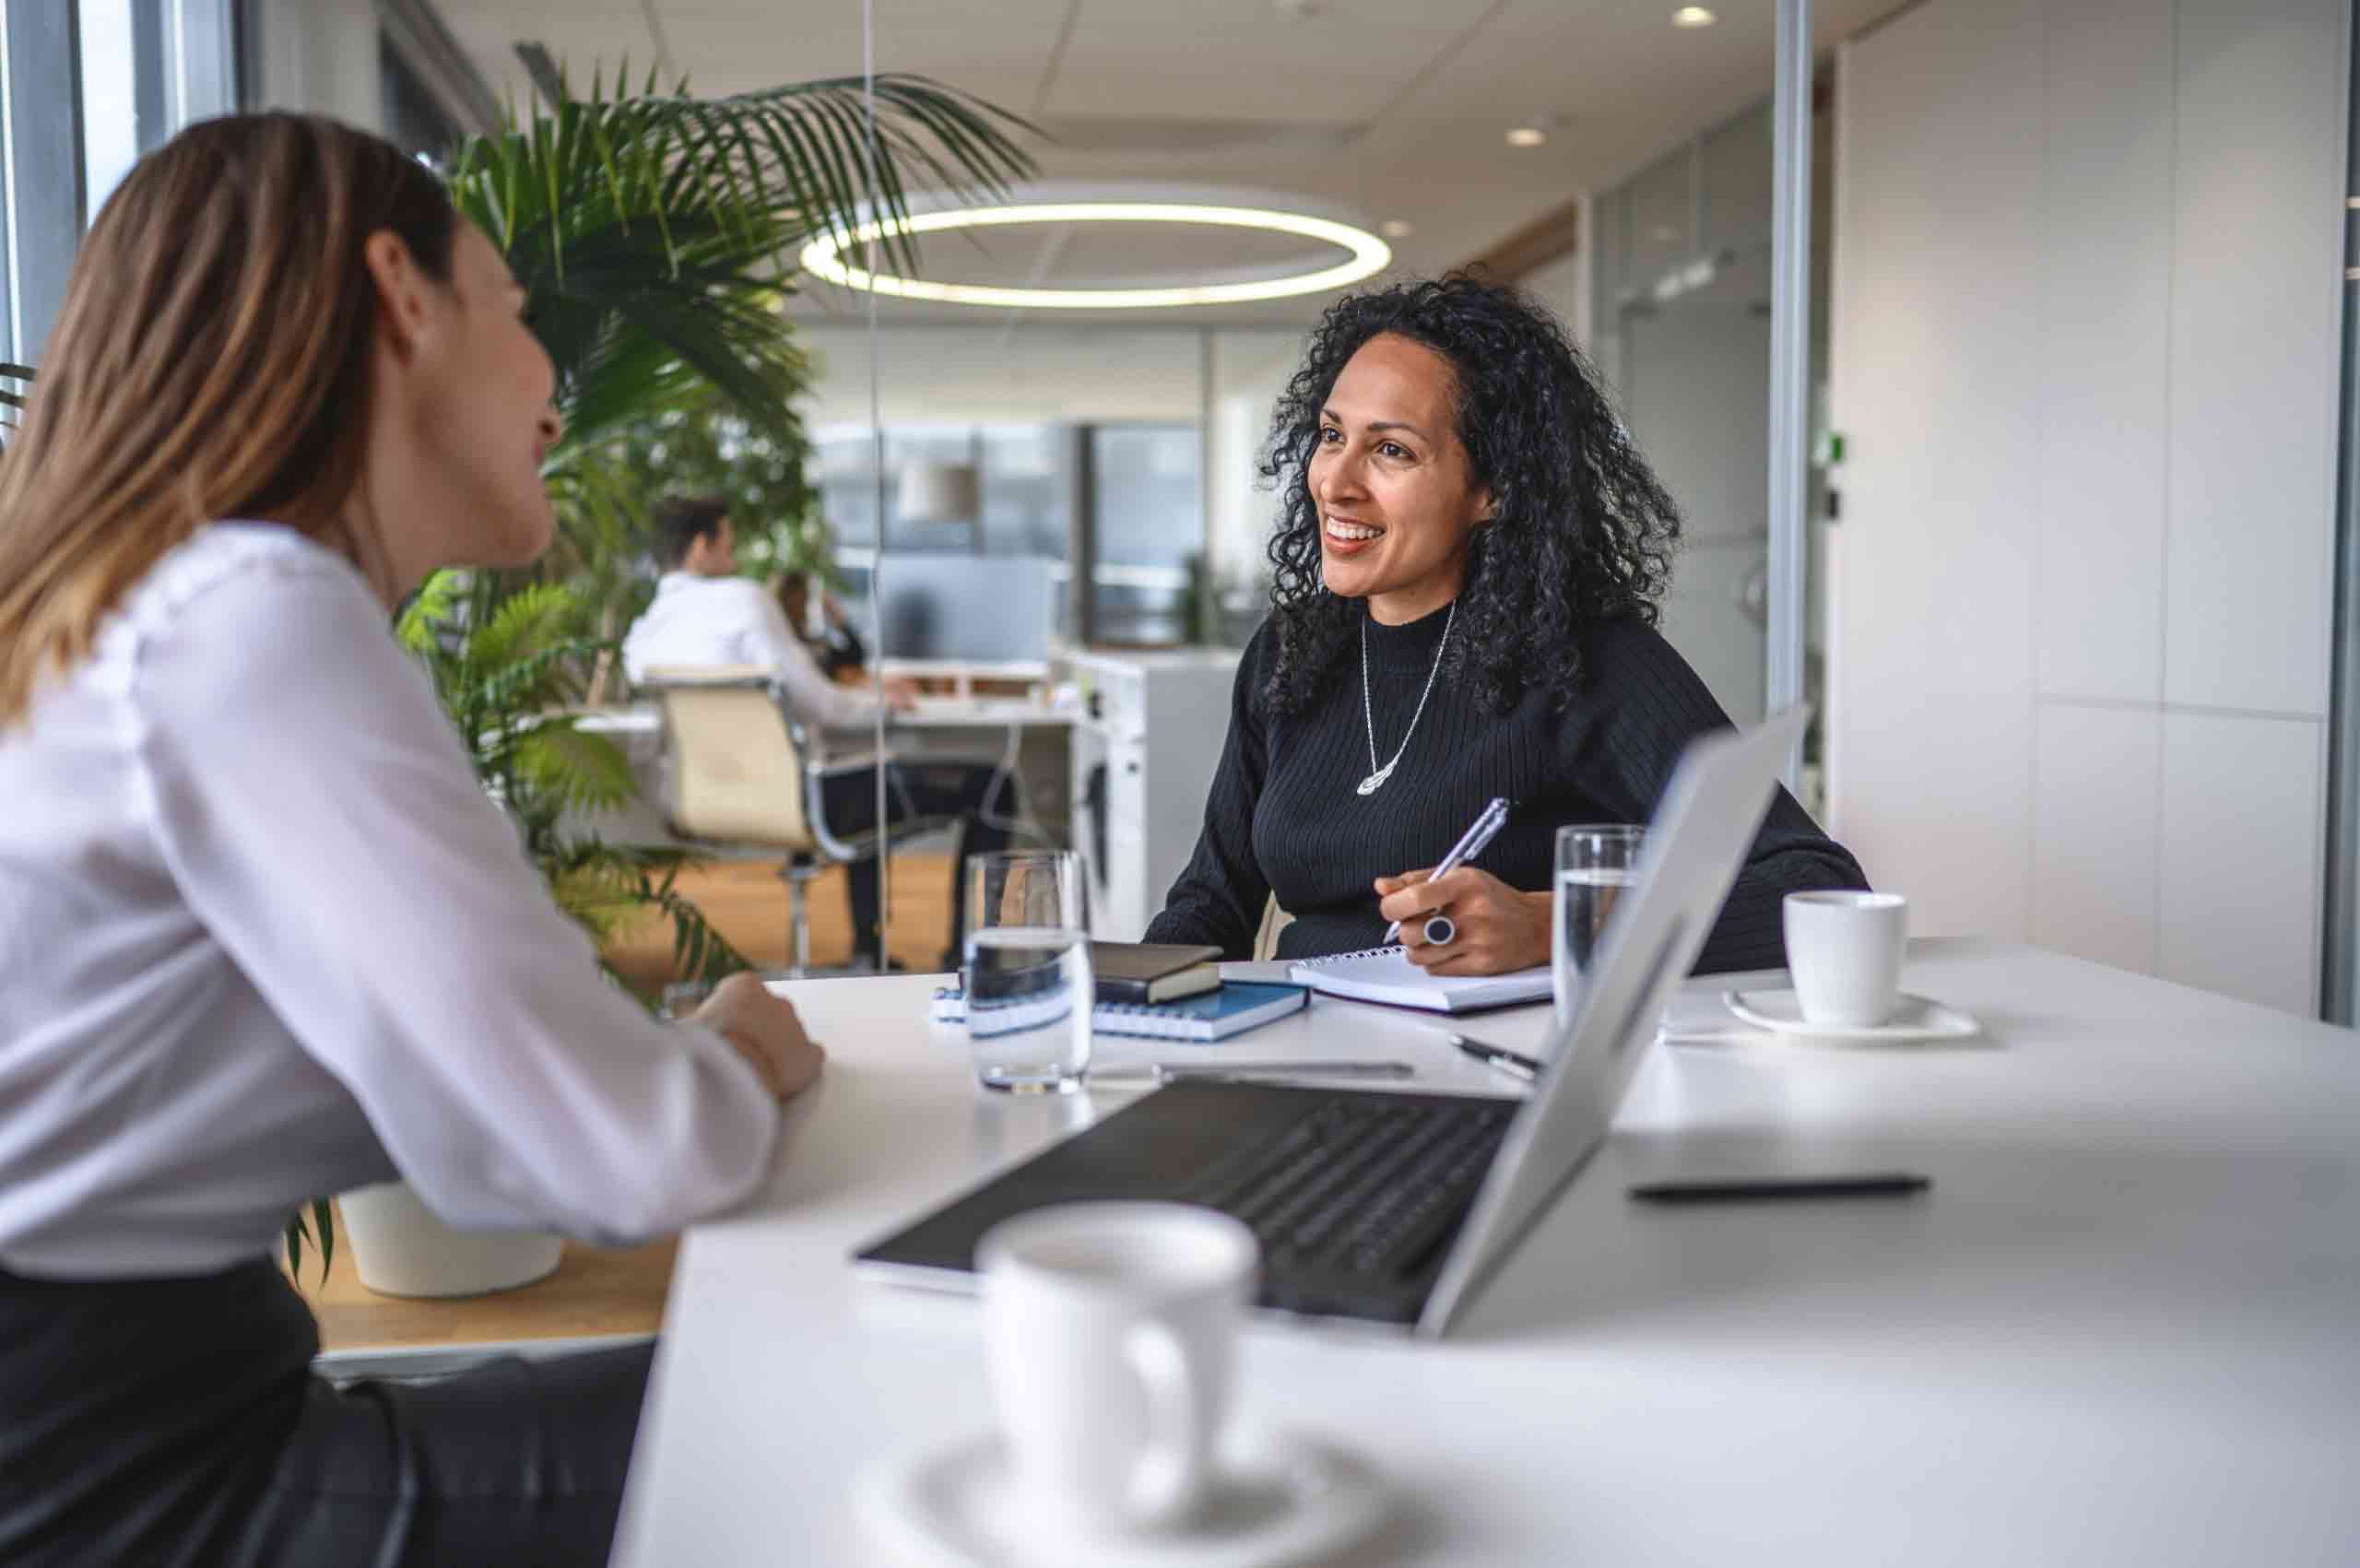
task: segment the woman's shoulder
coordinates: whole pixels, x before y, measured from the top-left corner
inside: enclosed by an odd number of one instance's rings
[[[1690,730],[1728,725],[1729,721],[1703,680],[1656,624],[1638,615],[1626,615],[1604,620],[1588,629],[1585,638],[1583,696],[1587,701],[1624,709],[1634,702]]]
[[[282,704],[300,688],[378,689],[408,677],[412,668],[389,633],[385,609],[360,572],[342,555],[293,529],[274,524],[212,523],[166,554],[125,595],[99,631],[88,668],[92,679],[148,709],[169,693],[181,704],[239,706],[254,700]]]
[[[1581,635],[1587,682],[1591,688],[1619,686],[1633,681],[1685,685],[1697,679],[1687,662],[1652,621],[1638,614],[1622,614],[1587,627]]]
[[[1635,666],[1678,656],[1655,623],[1640,613],[1617,614],[1591,624],[1581,632],[1586,654],[1601,667],[1610,665]]]
[[[100,660],[135,657],[141,646],[167,638],[194,619],[203,619],[223,597],[255,598],[277,619],[303,619],[307,607],[325,612],[318,618],[328,627],[369,629],[370,619],[353,619],[355,609],[376,610],[375,625],[382,629],[382,610],[364,578],[346,558],[293,528],[277,524],[230,521],[207,524],[166,553],[124,596],[101,625],[93,648]],[[267,650],[273,643],[265,627],[247,621],[244,643]]]
[[[226,583],[252,575],[263,575],[296,585],[301,590],[374,597],[358,570],[341,554],[292,527],[274,523],[223,521],[206,525],[162,557],[125,598],[126,608],[136,606],[149,614],[171,613]]]

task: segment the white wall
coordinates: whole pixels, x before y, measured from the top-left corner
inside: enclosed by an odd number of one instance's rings
[[[1576,242],[1574,251],[1540,267],[1519,280],[1521,286],[1557,314],[1578,345],[1587,349],[1593,332],[1593,259],[1597,247],[1592,230],[1591,206],[1587,195],[1583,196],[1575,227]]]
[[[2012,936],[2307,1013],[2318,1005],[2343,193],[2345,5],[2328,0],[1930,0],[1840,51],[1831,410],[1848,444],[1829,559],[1829,825],[1859,854],[1873,881],[1911,894],[1918,930]]]

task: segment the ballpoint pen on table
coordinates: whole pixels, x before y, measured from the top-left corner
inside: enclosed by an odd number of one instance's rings
[[[1627,1195],[1636,1201],[1682,1205],[1784,1200],[1908,1197],[1929,1191],[1932,1178],[1921,1173],[1894,1171],[1855,1174],[1752,1177],[1669,1181],[1631,1185]]]
[[[1493,797],[1432,873],[1428,881],[1437,880],[1481,852],[1505,823],[1510,804],[1505,797]],[[1435,915],[1429,923],[1429,941],[1447,942],[1456,932],[1446,916]],[[1383,940],[1387,945],[1397,940],[1400,930],[1399,921],[1389,923]],[[1431,935],[1431,927],[1437,923],[1451,928],[1440,937]]]
[[[1537,1081],[1544,1064],[1533,1057],[1504,1047],[1475,1040],[1462,1034],[1453,1033],[1449,1035],[1450,1043],[1461,1052],[1497,1069],[1529,1082]]]

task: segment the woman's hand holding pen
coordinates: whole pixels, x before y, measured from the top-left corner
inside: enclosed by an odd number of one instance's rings
[[[1428,868],[1375,879],[1382,915],[1400,922],[1399,939],[1410,962],[1436,973],[1469,975],[1505,973],[1548,962],[1551,914],[1548,893],[1527,893],[1509,887],[1490,872],[1462,865],[1435,880]],[[1457,928],[1450,941],[1439,944],[1426,940],[1425,923],[1434,914],[1446,914]]]

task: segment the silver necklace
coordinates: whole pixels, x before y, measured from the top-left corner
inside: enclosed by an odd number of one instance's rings
[[[1367,730],[1371,772],[1359,783],[1356,793],[1363,796],[1371,795],[1386,783],[1399,762],[1415,730],[1438,672],[1455,614],[1455,599],[1446,614],[1446,624],[1432,669],[1408,729],[1391,760],[1379,766],[1376,756],[1370,690],[1365,615],[1361,624],[1364,720]]]

